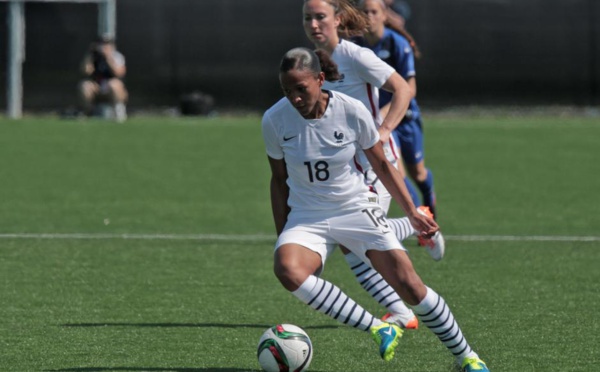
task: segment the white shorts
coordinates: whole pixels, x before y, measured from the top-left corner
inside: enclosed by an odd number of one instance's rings
[[[371,265],[366,255],[367,250],[374,250],[383,251],[397,249],[405,250],[388,224],[384,212],[378,204],[370,203],[366,208],[347,212],[332,216],[330,212],[327,216],[321,215],[317,212],[310,215],[297,215],[291,213],[286,224],[275,245],[276,249],[285,244],[298,244],[318,253],[321,257],[323,267],[328,256],[334,251],[338,244],[343,245],[355,254],[364,262]]]
[[[366,184],[374,188],[378,196],[378,203],[387,214],[391,205],[392,197],[381,181],[374,172],[370,166],[364,171]],[[390,162],[394,167],[398,167],[398,160],[390,161]]]
[[[389,211],[390,205],[391,205],[392,197],[381,181],[378,179],[372,184],[376,192],[377,196],[377,201],[378,203],[386,214],[386,216]],[[374,173],[371,169],[368,173]]]

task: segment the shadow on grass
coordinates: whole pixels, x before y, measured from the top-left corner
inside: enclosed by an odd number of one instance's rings
[[[74,328],[81,327],[83,328],[88,327],[145,327],[168,328],[186,327],[195,328],[256,328],[265,329],[273,326],[273,324],[269,325],[265,324],[239,324],[217,323],[143,323],[111,322],[101,322],[97,323],[69,323],[63,324],[60,326],[69,328],[70,327]],[[340,328],[340,326],[334,325],[320,325],[318,326],[303,326],[302,329],[335,329]]]
[[[92,372],[115,371],[124,371],[157,372],[233,372],[255,372],[261,370],[251,369],[229,368],[213,368],[209,367],[205,368],[185,368],[187,367],[174,368],[141,367],[82,367],[80,368],[70,368],[62,369],[44,370],[44,372]]]
[[[188,368],[184,367],[176,368],[140,367],[83,367],[79,368],[70,368],[62,369],[44,370],[44,372],[92,372],[129,371],[152,372],[224,372],[259,372],[262,370],[254,369],[226,368],[214,368],[210,367],[204,368]],[[312,371],[316,372],[320,371]]]

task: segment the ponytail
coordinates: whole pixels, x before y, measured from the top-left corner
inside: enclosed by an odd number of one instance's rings
[[[341,74],[339,73],[337,64],[333,60],[329,54],[325,51],[321,49],[316,49],[315,53],[318,57],[320,62],[321,70],[324,73],[326,81],[337,81],[341,79]]]
[[[330,55],[322,49],[312,50],[302,47],[294,48],[285,53],[280,63],[279,73],[284,73],[293,70],[300,70],[309,71],[315,75],[313,76],[318,76],[320,72],[323,72],[327,81],[336,81],[341,79],[341,74],[339,73],[337,64],[333,61]]]

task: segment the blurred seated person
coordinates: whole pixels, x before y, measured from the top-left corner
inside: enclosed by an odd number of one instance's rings
[[[123,80],[126,73],[125,57],[116,50],[114,39],[109,36],[102,36],[96,41],[92,43],[82,63],[82,71],[87,78],[80,82],[79,91],[82,108],[87,115],[99,113],[103,116],[108,117],[113,117],[120,122],[124,121],[127,117],[125,105],[128,99],[128,93]],[[109,111],[113,110],[114,114]]]

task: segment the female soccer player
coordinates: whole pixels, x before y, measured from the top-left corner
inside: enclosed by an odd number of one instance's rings
[[[342,93],[322,89],[325,79],[318,56],[307,48],[295,48],[286,53],[280,63],[279,78],[285,97],[265,112],[262,122],[262,130],[272,174],[270,187],[272,208],[278,238],[275,246],[274,263],[275,274],[284,287],[309,306],[343,323],[371,333],[378,344],[381,357],[387,360],[392,358],[402,332],[398,325],[385,323],[371,315],[334,285],[317,277],[323,269],[327,255],[339,244],[344,245],[365,262],[373,266],[416,312],[423,323],[433,330],[448,349],[455,355],[465,371],[488,371],[486,366],[468,344],[443,298],[422,283],[400,242],[391,232],[382,208],[373,199],[354,158],[358,152],[363,152],[377,175],[396,201],[400,204],[415,227],[423,234],[432,234],[438,229],[437,224],[431,219],[418,213],[410,198],[398,169],[386,158],[372,115],[360,102]]]
[[[338,80],[324,82],[324,88],[341,92],[361,101],[368,110],[376,123],[387,159],[402,171],[402,163],[398,164],[397,148],[390,135],[405,114],[411,98],[410,88],[404,79],[388,65],[370,51],[342,38],[361,34],[367,26],[368,19],[361,10],[353,6],[346,0],[305,0],[303,7],[303,27],[308,38],[317,48],[325,50],[337,65],[337,69],[341,75]],[[413,312],[405,306],[400,298],[377,272],[364,263],[355,254],[342,247],[347,262],[363,288],[392,314],[389,321],[394,322],[404,328],[418,328],[418,321]],[[366,175],[367,184],[375,190],[383,209],[387,214],[391,200],[391,196],[372,169],[364,154],[359,152],[357,158],[362,171]],[[416,233],[408,218],[388,220],[400,242]],[[439,232],[430,239],[421,239],[440,260],[445,248],[443,238]],[[383,121],[380,115],[378,103],[379,88],[391,92],[391,99],[387,115]],[[415,194],[412,201],[419,200]],[[410,186],[410,182],[406,182],[406,187]]]
[[[428,207],[432,214],[436,215],[435,202],[435,197],[432,172],[425,167],[422,124],[419,107],[415,98],[417,89],[414,57],[411,43],[405,36],[385,27],[386,17],[386,3],[382,0],[362,0],[360,4],[362,9],[369,17],[369,25],[363,38],[355,39],[357,43],[370,49],[379,57],[397,71],[409,84],[412,98],[407,113],[393,132],[394,137],[400,146],[402,157],[410,176],[416,183],[421,193],[424,205]],[[382,91],[379,98],[379,106],[384,107],[391,102],[391,96],[388,92]]]

